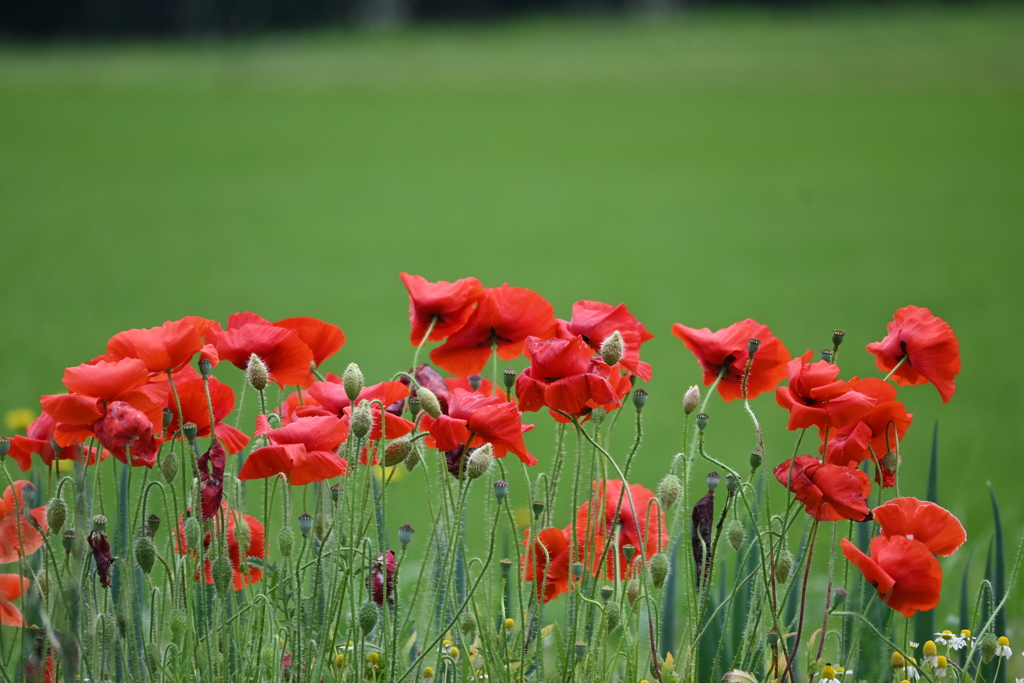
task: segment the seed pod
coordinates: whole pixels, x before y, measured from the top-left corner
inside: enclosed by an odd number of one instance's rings
[[[435,419],[439,418],[442,413],[441,407],[437,396],[431,390],[421,386],[417,391],[417,397],[419,401],[421,409],[427,413],[431,417]]]
[[[621,623],[621,612],[619,602],[610,602],[605,605],[605,616],[607,627],[607,632],[610,633]]]
[[[488,443],[474,450],[469,458],[466,472],[470,479],[477,479],[487,472],[493,461],[493,453],[491,444]]]
[[[224,556],[219,556],[213,560],[211,571],[217,595],[223,598],[227,593],[232,584],[233,578],[233,572],[230,560]]]
[[[139,537],[135,540],[134,551],[136,560],[139,566],[145,574],[149,575],[156,561],[156,548],[151,538],[144,535]]]
[[[147,527],[151,536],[155,536],[161,525],[161,520],[159,516],[155,514],[150,514],[147,518]]]
[[[173,483],[177,475],[179,467],[178,462],[178,457],[174,451],[170,451],[162,457],[160,465],[161,474],[165,482],[169,485]]]
[[[403,550],[411,543],[414,535],[414,530],[412,526],[408,524],[404,524],[398,528],[398,538]]]
[[[195,517],[190,517],[185,521],[184,528],[184,532],[187,549],[194,551],[198,551],[200,546],[202,532],[199,520]]]
[[[758,468],[760,467],[763,462],[763,454],[759,451],[752,451],[750,455],[751,474],[755,473]]]
[[[696,424],[700,433],[703,433],[707,427],[709,420],[709,416],[705,413],[699,413],[696,418]]]
[[[59,533],[63,527],[67,519],[68,507],[63,498],[55,497],[48,502],[46,510],[46,519],[51,533]]]
[[[506,497],[508,489],[508,483],[503,480],[499,480],[493,483],[494,495],[498,502],[502,501]]]
[[[350,428],[351,432],[357,439],[362,440],[370,433],[373,423],[373,418],[370,407],[370,403],[364,400],[357,405],[351,417],[350,424]]]
[[[641,593],[641,589],[639,579],[633,578],[628,583],[626,589],[626,597],[632,607],[639,598]]]
[[[357,364],[353,362],[348,365],[343,374],[343,386],[346,394],[350,401],[354,403],[357,399],[364,385],[364,378],[360,368]]]
[[[292,552],[294,544],[294,534],[290,526],[284,526],[279,530],[278,537],[278,547],[283,557],[289,557]]]
[[[207,378],[211,376],[212,369],[213,365],[212,360],[208,358],[201,358],[198,364],[202,378]]]
[[[624,343],[623,338],[620,332],[616,330],[601,343],[600,350],[600,354],[603,362],[610,366],[616,365],[622,358],[624,351]]]
[[[173,642],[179,643],[183,642],[183,638],[187,622],[186,612],[180,608],[176,608],[171,611],[169,619],[170,629]]]
[[[61,542],[65,552],[69,554],[75,546],[76,534],[73,528],[64,531],[61,537]]]
[[[0,436],[0,459],[6,457],[9,452],[11,443],[8,437]]]
[[[601,598],[603,602],[607,604],[609,600],[613,597],[614,593],[614,587],[606,585],[601,587],[600,592]]]
[[[92,519],[92,531],[104,532],[108,521],[106,517],[102,515],[95,515]]]
[[[362,632],[364,636],[369,634],[376,626],[378,619],[378,608],[373,602],[367,601],[360,606],[358,613],[358,621]]]
[[[246,381],[255,389],[261,392],[265,389],[269,382],[269,373],[266,364],[254,352],[250,357],[246,370]]]
[[[710,491],[714,491],[719,485],[721,481],[721,475],[716,471],[712,471],[706,475],[706,485]]]
[[[682,491],[682,485],[680,480],[675,474],[667,474],[662,480],[658,488],[658,498],[665,510],[670,510],[675,504],[681,495]]]
[[[792,571],[795,561],[793,555],[788,549],[784,549],[780,553],[775,562],[775,575],[777,583],[786,583]]]
[[[574,649],[575,655],[577,660],[583,660],[586,655],[587,649],[587,643],[581,641],[577,641],[574,645]]]
[[[198,432],[198,428],[196,424],[192,422],[186,422],[182,427],[182,432],[186,439],[190,442],[194,442],[197,436]]]
[[[308,538],[313,526],[313,520],[312,516],[304,512],[298,518],[298,524],[300,532],[304,538]]]
[[[743,544],[745,537],[745,529],[743,524],[737,519],[733,519],[728,529],[728,540],[733,549],[738,551]]]
[[[640,388],[635,390],[632,395],[633,404],[638,412],[642,411],[647,403],[649,394],[644,389]]]
[[[661,588],[664,584],[668,576],[670,569],[670,564],[667,556],[661,552],[651,557],[649,565],[652,582],[655,588]]]
[[[512,388],[516,382],[517,374],[515,370],[510,368],[506,368],[503,373],[503,379],[504,385],[507,391],[511,391]]]
[[[391,442],[386,446],[384,454],[384,464],[388,467],[393,467],[398,465],[405,461],[409,454],[413,449],[412,443],[406,438],[400,438]]]

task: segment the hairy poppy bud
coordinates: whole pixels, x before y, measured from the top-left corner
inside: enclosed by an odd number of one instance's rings
[[[198,428],[196,424],[191,422],[186,422],[182,427],[183,434],[189,442],[195,441],[198,432]]]
[[[624,352],[624,343],[623,338],[620,332],[616,330],[601,343],[600,350],[600,354],[603,362],[610,366],[616,365],[621,359]]]
[[[480,374],[473,374],[475,375],[470,375],[467,379],[471,389],[474,392],[478,391],[482,383],[483,379]]]
[[[734,518],[730,524],[727,534],[728,534],[728,540],[733,549],[738,551],[742,545],[745,539],[745,530],[744,526],[739,520]]]
[[[517,375],[516,371],[511,368],[508,368],[503,371],[503,381],[506,391],[511,391],[516,381]]]
[[[246,368],[246,380],[248,384],[258,391],[262,392],[267,386],[269,382],[269,374],[268,369],[263,360],[253,353],[250,358]]]
[[[328,524],[326,516],[322,511],[315,516],[314,520],[313,533],[316,540],[322,543],[325,537]]]
[[[418,451],[414,448],[412,448],[407,455],[403,463],[407,471],[411,472],[421,461],[421,457]]]
[[[378,619],[378,608],[373,602],[367,601],[360,606],[358,613],[358,621],[362,632],[364,636],[370,633],[376,626]]]
[[[348,364],[343,374],[343,384],[344,390],[351,403],[355,403],[364,386],[364,378],[360,368],[355,362]]]
[[[59,533],[63,527],[66,521],[68,513],[68,507],[63,498],[55,497],[48,502],[46,509],[46,520],[50,529],[50,533]]]
[[[587,650],[587,643],[581,641],[577,641],[574,645],[575,656],[577,660],[582,660],[585,658]]]
[[[840,329],[836,329],[832,331],[832,342],[835,347],[841,346],[845,336],[845,332]]]
[[[990,631],[985,633],[981,640],[981,655],[984,662],[987,663],[993,659],[999,646],[997,638],[993,632]]]
[[[101,644],[107,648],[113,648],[116,642],[116,638],[117,628],[112,617],[108,613],[104,612],[97,615],[95,625],[95,633]]]
[[[174,419],[175,413],[169,408],[166,407],[162,409],[162,426],[165,431],[169,428]]]
[[[313,522],[312,516],[304,512],[298,518],[298,524],[300,532],[304,538],[307,538],[312,530]]]
[[[820,356],[820,360],[825,361],[831,363],[833,359],[833,354],[832,349],[826,349],[821,349]]]
[[[475,637],[477,630],[477,624],[472,615],[467,612],[463,617],[461,623],[461,631],[465,634],[469,636],[471,641]]]
[[[350,424],[351,433],[359,440],[363,440],[370,433],[373,423],[373,419],[369,401],[364,400],[357,405],[354,410],[351,417]]]
[[[151,536],[155,535],[159,529],[161,524],[161,518],[155,514],[150,514],[147,518],[147,527]]]
[[[223,597],[227,594],[228,590],[232,585],[233,573],[230,560],[224,556],[219,556],[213,560],[211,571],[216,591],[219,597]]]
[[[652,582],[655,588],[661,588],[664,584],[668,576],[670,568],[670,564],[667,556],[661,552],[651,557],[649,566]]]
[[[175,608],[170,612],[169,622],[172,639],[174,643],[182,643],[187,621],[186,615],[184,610],[180,608]]]
[[[10,448],[10,440],[4,436],[0,436],[0,458],[6,457],[9,452]]]
[[[750,455],[751,474],[754,474],[763,462],[763,455],[760,450],[756,451],[752,451]]]
[[[101,532],[105,531],[106,527],[108,521],[106,517],[102,515],[95,515],[92,519],[92,530],[95,531]]]
[[[403,525],[398,528],[398,538],[403,550],[411,543],[414,533],[414,529],[408,523]]]
[[[605,606],[605,616],[607,627],[607,632],[611,633],[621,623],[621,614],[619,602],[608,602]]]
[[[503,480],[497,480],[493,485],[495,498],[500,502],[506,497],[508,489],[508,483]]]
[[[682,485],[680,479],[675,475],[670,473],[665,476],[659,484],[657,496],[665,510],[670,510],[678,500],[682,492]]]
[[[189,517],[184,524],[184,534],[186,542],[186,546],[188,550],[199,551],[202,533],[199,521],[196,517]]]
[[[717,488],[721,481],[721,476],[717,471],[713,471],[706,475],[706,484],[709,490],[713,491]]]
[[[639,413],[644,408],[648,400],[648,392],[641,388],[634,391],[632,395],[633,399],[633,403]]]
[[[170,451],[161,457],[160,468],[161,474],[167,484],[172,484],[177,476],[178,470],[178,459],[175,451]]]
[[[476,479],[486,473],[493,461],[493,450],[491,444],[488,443],[474,450],[469,458],[466,472],[470,479]]]
[[[279,530],[278,537],[278,547],[283,557],[289,557],[292,552],[294,544],[294,535],[291,526],[284,526]]]
[[[393,467],[398,465],[405,461],[413,447],[411,442],[406,438],[400,438],[389,443],[385,449],[384,458],[384,462],[387,467]]]
[[[435,419],[439,418],[442,412],[439,400],[434,392],[424,387],[420,387],[417,391],[417,396],[421,408],[431,417]]]
[[[208,378],[211,376],[213,364],[210,358],[201,358],[198,364],[201,375],[204,378]]]
[[[636,578],[632,578],[627,584],[625,593],[630,606],[633,606],[639,598],[641,593],[640,581]]]
[[[160,647],[158,643],[154,642],[149,642],[145,648],[146,664],[151,673],[155,675],[159,671],[161,662],[160,651]]]
[[[885,469],[891,472],[897,472],[899,465],[899,457],[894,451],[888,451],[883,457],[880,462],[881,466]]]
[[[243,516],[239,516],[235,525],[235,534],[237,542],[239,548],[240,556],[245,556],[250,548],[251,542],[251,530],[248,523]]]
[[[748,346],[747,348],[749,356],[754,356],[759,348],[760,340],[756,338],[749,338],[748,341]]]
[[[699,387],[696,385],[691,385],[684,395],[683,402],[683,408],[686,415],[692,414],[696,410],[699,405],[701,396]]]
[[[703,433],[708,425],[709,417],[706,413],[699,413],[696,417],[696,424],[700,433]]]
[[[156,549],[152,539],[147,536],[140,536],[135,540],[134,549],[135,557],[138,564],[144,573],[148,575],[151,571],[156,561]]]
[[[793,555],[788,549],[784,549],[780,553],[775,562],[775,575],[777,583],[786,583],[792,571],[795,561]]]

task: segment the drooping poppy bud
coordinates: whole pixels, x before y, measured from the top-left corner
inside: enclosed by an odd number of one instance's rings
[[[232,584],[233,576],[233,572],[231,562],[227,556],[218,556],[212,563],[211,571],[215,589],[218,595],[223,598],[227,593]]]
[[[660,589],[663,585],[669,573],[670,566],[668,558],[664,553],[658,553],[651,558],[649,565],[653,586]]]
[[[290,526],[283,526],[278,534],[278,544],[279,550],[284,557],[289,557],[292,552],[294,544],[294,533]]]
[[[55,497],[47,504],[46,513],[46,518],[51,534],[55,534],[60,532],[67,518],[68,511],[68,507],[63,498]]]
[[[682,486],[681,482],[677,476],[670,473],[665,476],[660,483],[658,489],[658,498],[663,507],[666,511],[671,509],[680,497],[682,492]]]
[[[737,519],[733,519],[730,525],[727,533],[729,542],[733,549],[738,551],[742,545],[745,539],[745,532],[744,525]]]
[[[470,479],[476,479],[485,474],[490,467],[493,461],[493,453],[491,444],[487,443],[473,451],[468,460],[466,472]]]
[[[424,387],[420,387],[417,391],[417,396],[421,408],[431,417],[435,419],[439,418],[442,414],[441,406],[435,393]]]
[[[683,402],[683,407],[685,415],[690,415],[696,410],[699,405],[701,396],[699,387],[696,385],[691,385],[684,395]]]
[[[139,566],[145,574],[149,575],[156,561],[156,549],[152,539],[147,536],[143,535],[135,539],[134,552],[136,560]]]
[[[622,335],[617,329],[601,343],[600,350],[600,354],[603,362],[610,366],[615,366],[622,358],[624,351],[624,343]]]
[[[393,467],[398,465],[405,461],[413,447],[411,442],[406,438],[400,438],[389,443],[385,449],[384,458],[384,462],[387,467]]]
[[[373,423],[373,418],[369,402],[365,400],[358,404],[352,414],[350,428],[352,433],[357,439],[362,440],[370,433]]]

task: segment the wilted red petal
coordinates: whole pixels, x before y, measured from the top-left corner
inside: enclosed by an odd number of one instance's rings
[[[99,442],[122,462],[136,466],[152,467],[155,462],[160,441],[153,436],[153,424],[145,414],[123,401],[114,401],[107,405],[104,417],[95,423],[93,428]]]
[[[949,511],[934,503],[910,497],[893,499],[874,509],[874,516],[879,525],[883,536],[905,536],[923,543],[931,553],[944,556],[950,555],[966,541],[966,533],[960,521]]]

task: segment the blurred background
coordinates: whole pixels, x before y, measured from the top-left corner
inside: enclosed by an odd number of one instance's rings
[[[969,533],[968,548],[944,563],[948,595],[937,614],[939,627],[958,629],[956,595],[969,556],[978,579],[993,531],[988,481],[1000,498],[1009,548],[1022,527],[1022,378],[1015,347],[1024,339],[1019,263],[1024,252],[1024,6],[1006,4],[758,3],[656,0],[54,0],[0,4],[0,276],[0,416],[22,408],[38,413],[38,395],[61,392],[62,369],[99,355],[114,332],[194,314],[217,318],[248,309],[272,319],[310,314],[342,326],[349,342],[325,368],[338,373],[355,360],[373,383],[390,377],[412,361],[402,270],[448,281],[471,275],[494,287],[504,282],[536,289],[567,319],[580,298],[623,303],[657,336],[642,351],[655,370],[636,480],[654,489],[681,444],[682,392],[701,378],[695,360],[669,331],[673,322],[716,329],[750,316],[770,326],[794,354],[828,346],[832,328],[848,332],[839,360],[845,378],[878,374],[864,345],[882,338],[895,309],[913,302],[949,321],[960,338],[963,366],[954,399],[944,406],[931,385],[900,391],[916,421],[904,442],[903,493],[923,496],[933,429],[938,423],[941,503],[961,517]],[[711,401],[709,447],[716,456],[743,470],[755,439],[740,405]],[[771,395],[754,404],[767,431],[767,466],[789,457],[794,439]],[[410,492],[395,502],[397,523],[424,513],[415,475],[394,483]],[[527,445],[550,468],[554,431],[540,413]],[[1019,587],[1008,616],[1023,644]],[[627,418],[614,435],[620,453],[632,437]],[[226,366],[217,375],[238,386],[241,374]]]

